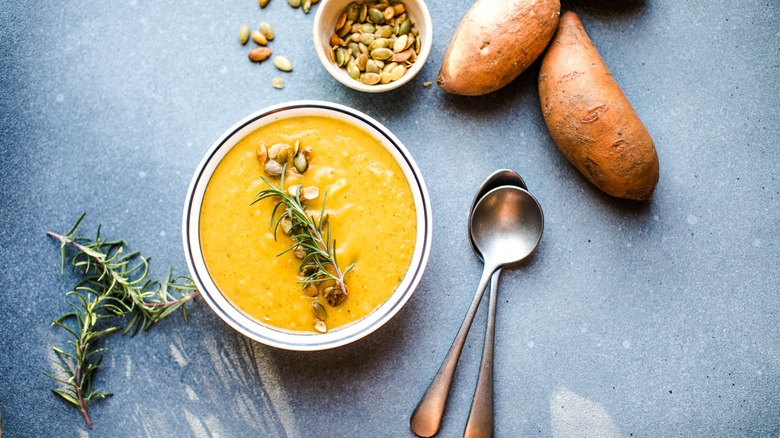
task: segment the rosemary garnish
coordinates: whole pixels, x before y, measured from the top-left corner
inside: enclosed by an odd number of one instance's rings
[[[122,240],[112,241],[102,239],[100,226],[94,239],[76,236],[77,229],[86,214],[82,214],[69,232],[65,235],[46,233],[60,242],[61,258],[61,273],[64,273],[68,249],[76,250],[71,259],[74,270],[83,275],[83,279],[66,296],[76,298],[69,303],[73,310],[52,321],[52,325],[64,329],[73,339],[69,340],[70,351],[55,347],[56,363],[61,369],[61,375],[43,373],[60,383],[61,387],[52,389],[61,398],[77,407],[84,417],[91,430],[92,424],[86,408],[91,401],[108,397],[111,393],[93,389],[92,383],[94,372],[99,368],[106,348],[96,348],[96,341],[103,336],[121,330],[123,334],[147,330],[166,316],[180,308],[186,321],[185,302],[196,296],[198,292],[192,280],[184,276],[172,278],[170,267],[162,281],[148,279],[149,269],[148,259],[136,252],[125,253],[123,249],[126,244]],[[118,318],[124,318],[124,328],[116,323]]]
[[[333,282],[335,286],[325,288],[323,292],[328,303],[332,306],[338,306],[347,298],[348,292],[344,277],[354,266],[353,262],[343,270],[338,265],[336,254],[336,241],[331,237],[330,226],[325,210],[328,193],[324,194],[321,210],[318,217],[309,214],[306,205],[301,199],[301,190],[296,190],[293,195],[286,192],[284,185],[284,176],[286,172],[282,170],[280,184],[277,188],[272,182],[262,176],[260,177],[269,187],[259,192],[253,204],[267,198],[279,198],[271,213],[271,227],[274,231],[275,238],[280,225],[284,220],[289,220],[291,225],[288,234],[294,243],[279,255],[292,251],[302,253],[299,269],[302,274],[298,279],[304,288],[326,282]],[[284,211],[277,217],[277,212],[282,206]]]

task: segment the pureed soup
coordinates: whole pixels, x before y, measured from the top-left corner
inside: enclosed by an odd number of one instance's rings
[[[413,257],[416,234],[416,212],[411,190],[402,170],[389,151],[376,139],[358,127],[338,119],[319,116],[300,116],[273,122],[256,130],[240,141],[220,162],[206,187],[199,224],[201,250],[209,273],[220,292],[236,307],[259,322],[283,330],[302,332],[323,331],[313,308],[313,301],[318,302],[326,312],[325,325],[329,331],[365,317],[387,300],[402,281]],[[288,162],[284,180],[285,189],[296,185],[319,188],[318,197],[304,202],[308,215],[319,216],[324,202],[331,238],[336,240],[336,258],[341,269],[355,265],[343,276],[349,293],[343,302],[334,306],[329,305],[324,293],[329,283],[319,284],[320,293],[312,297],[299,281],[301,260],[293,251],[283,252],[296,243],[279,227],[275,233],[271,226],[273,209],[279,198],[267,198],[254,203],[260,191],[268,188],[261,175],[278,188],[281,179],[270,177],[257,155],[260,142],[268,148],[280,143],[293,146],[297,141],[301,151],[307,149],[307,168],[303,173],[295,172],[292,158]],[[275,220],[285,211],[283,205],[276,212]]]

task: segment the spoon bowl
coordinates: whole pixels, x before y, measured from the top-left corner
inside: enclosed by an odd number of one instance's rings
[[[473,214],[474,208],[479,200],[490,191],[498,187],[507,185],[516,186],[528,191],[526,184],[521,176],[515,171],[508,169],[501,169],[494,172],[486,178],[484,182],[480,186],[472,202],[469,212],[469,219]],[[475,246],[470,231],[469,234],[469,239],[473,250],[481,259],[481,255]]]
[[[486,263],[491,262],[497,267],[523,260],[534,251],[540,241],[544,223],[541,206],[529,192],[516,186],[501,186],[490,191],[478,201],[469,222],[470,235],[475,247]]]

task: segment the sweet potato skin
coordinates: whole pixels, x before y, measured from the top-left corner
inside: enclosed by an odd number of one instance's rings
[[[544,119],[554,141],[559,149],[574,166],[591,182],[606,193],[616,197],[634,200],[649,200],[658,181],[659,169],[658,157],[652,138],[603,61],[595,46],[588,36],[578,16],[572,12],[566,12],[561,18],[555,35],[543,58],[538,79],[540,102]]]
[[[467,13],[455,33],[438,74],[437,83],[443,90],[449,93],[462,95],[483,95],[494,91],[506,85],[519,75],[539,57],[554,34],[560,13],[560,0],[477,0]]]

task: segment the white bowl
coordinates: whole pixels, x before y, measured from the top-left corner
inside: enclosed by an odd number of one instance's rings
[[[375,331],[393,317],[410,298],[420,280],[427,262],[431,246],[432,217],[428,192],[419,169],[409,152],[396,136],[374,119],[356,110],[339,104],[317,101],[296,101],[272,106],[250,115],[226,131],[210,148],[196,169],[188,190],[184,207],[182,227],[184,251],[189,270],[204,299],[216,314],[237,331],[252,339],[270,346],[291,350],[307,351],[328,349],[348,344]],[[210,276],[201,251],[199,225],[201,207],[206,187],[217,166],[224,157],[241,139],[261,127],[278,120],[300,116],[324,116],[340,119],[360,128],[376,138],[393,156],[402,170],[410,186],[416,209],[417,230],[415,248],[410,265],[402,281],[389,299],[364,318],[346,326],[334,329],[322,334],[284,331],[262,323],[242,312],[223,296]]]
[[[424,0],[400,0],[404,5],[409,18],[415,23],[421,38],[421,49],[416,60],[403,77],[396,81],[385,84],[366,85],[350,77],[346,70],[337,66],[332,60],[330,54],[330,37],[334,32],[335,24],[347,6],[355,0],[323,0],[317,9],[313,26],[313,38],[315,50],[320,61],[324,67],[333,77],[346,86],[356,90],[372,93],[377,93],[389,91],[404,85],[416,76],[422,69],[430,53],[432,44],[433,34],[431,17]],[[358,3],[367,3],[367,0],[357,0]]]

